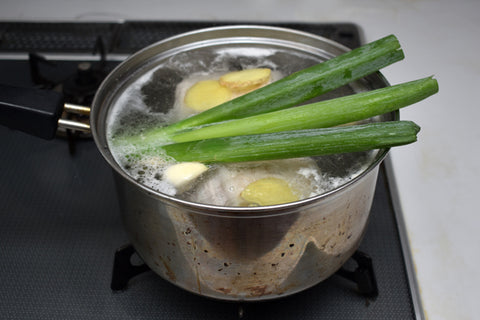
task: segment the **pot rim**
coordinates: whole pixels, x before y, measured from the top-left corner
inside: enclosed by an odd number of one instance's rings
[[[308,41],[322,42],[338,50],[345,52],[350,50],[346,46],[324,37],[293,29],[282,27],[243,24],[241,25],[226,25],[199,29],[169,37],[148,46],[138,51],[122,62],[104,79],[96,93],[91,107],[91,132],[98,149],[103,157],[116,173],[130,183],[134,184],[147,194],[173,206],[178,206],[200,214],[226,217],[245,218],[261,217],[291,213],[295,208],[308,206],[327,198],[333,197],[357,182],[370,173],[373,169],[377,168],[387,155],[390,149],[380,149],[365,169],[355,177],[332,190],[298,201],[283,204],[255,207],[243,207],[223,206],[200,203],[183,200],[155,190],[136,181],[121,168],[111,154],[105,138],[106,132],[98,132],[101,126],[97,124],[99,112],[109,112],[101,109],[105,102],[102,96],[109,86],[122,83],[117,77],[117,73],[128,66],[132,61],[140,56],[154,58],[156,55],[150,56],[150,51],[158,51],[159,46],[164,48],[156,54],[162,53],[179,47],[178,42],[182,45],[192,45],[191,39],[200,42],[213,39],[207,35],[213,33],[217,35],[214,39],[227,38],[262,38],[256,35],[245,35],[241,36],[228,33],[242,32],[246,31],[259,33],[274,32],[285,35],[291,41],[296,41],[298,37],[302,37],[301,45],[308,45]],[[376,72],[379,81],[385,86],[389,86],[388,82],[380,72]],[[392,112],[394,120],[399,118],[399,111]]]

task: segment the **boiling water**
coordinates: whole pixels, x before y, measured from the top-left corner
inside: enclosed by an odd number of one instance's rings
[[[252,68],[271,68],[273,81],[291,73],[320,62],[318,57],[297,52],[258,47],[243,47],[239,45],[231,48],[201,49],[174,55],[157,63],[154,68],[136,77],[127,85],[110,110],[107,126],[107,133],[110,148],[115,159],[124,170],[137,181],[156,191],[191,201],[226,206],[234,206],[241,205],[238,194],[249,183],[265,177],[276,177],[285,180],[300,194],[300,198],[306,198],[332,190],[354,178],[369,166],[377,151],[349,154],[325,156],[320,157],[259,162],[220,164],[210,165],[208,171],[198,179],[186,190],[178,190],[164,179],[164,170],[175,162],[160,154],[131,157],[137,152],[134,145],[120,145],[115,142],[118,137],[125,135],[137,135],[148,129],[167,125],[193,114],[183,103],[183,98],[187,89],[197,81],[207,79],[217,79],[221,75],[230,71]],[[356,83],[324,95],[319,99],[327,99],[364,90],[361,84]]]

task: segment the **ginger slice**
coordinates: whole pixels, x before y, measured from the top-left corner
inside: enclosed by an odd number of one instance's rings
[[[248,206],[260,206],[273,205],[291,202],[299,200],[298,196],[293,191],[289,184],[285,180],[278,178],[271,177],[257,180],[251,183],[241,192],[240,196],[246,201]]]
[[[253,90],[258,88],[266,84],[270,81],[271,75],[271,70],[267,68],[257,68],[253,69],[247,69],[239,71],[234,71],[226,74],[220,77],[219,81],[221,85],[230,89],[237,92],[245,92]]]
[[[232,93],[230,89],[221,85],[218,81],[214,80],[204,80],[196,83],[191,87],[187,91],[184,99],[185,105],[196,111],[200,112],[209,109],[227,101],[232,98]]]

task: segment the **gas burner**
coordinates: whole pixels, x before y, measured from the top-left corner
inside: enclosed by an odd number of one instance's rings
[[[99,58],[96,62],[86,61],[82,61],[78,62],[74,71],[69,74],[65,75],[58,63],[50,61],[44,56],[38,53],[29,53],[29,59],[30,73],[32,82],[40,89],[53,90],[62,93],[66,104],[74,106],[82,106],[89,107],[99,86],[108,73],[106,66],[105,48],[101,37],[98,37],[92,49],[92,54],[99,54]],[[60,137],[64,137],[68,140],[69,150],[71,154],[75,154],[75,147],[77,139],[86,138],[91,138],[91,134],[81,131],[63,128],[59,128],[56,134]],[[71,121],[88,124],[89,120],[89,114],[80,107],[74,107],[72,108],[65,108],[61,116],[61,120]],[[50,75],[52,73],[64,75],[54,77]]]
[[[75,74],[65,80],[62,84],[62,90],[66,100],[71,103],[81,105],[90,105],[97,89],[105,76],[103,70],[94,67],[94,65],[90,62],[81,62],[77,65],[77,69]]]
[[[341,269],[336,272],[337,275],[346,279],[356,284],[356,289],[359,294],[368,298],[376,298],[378,295],[378,290],[376,278],[371,257],[367,254],[361,251],[357,250],[346,264]],[[150,270],[148,266],[142,262],[136,263],[132,262],[133,258],[138,256],[135,249],[130,243],[119,248],[115,253],[111,284],[112,291],[122,291],[127,289],[129,281],[133,278]]]
[[[94,55],[98,52],[100,53],[100,59],[97,63],[87,62],[81,62],[77,64],[77,68],[75,73],[62,82],[63,93],[67,102],[74,104],[88,106],[91,104],[96,91],[108,73],[106,70],[105,50],[103,42],[101,37],[98,37],[93,50]]]

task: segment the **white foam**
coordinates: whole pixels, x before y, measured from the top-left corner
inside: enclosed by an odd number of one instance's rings
[[[300,191],[302,199],[320,194],[338,187],[353,178],[365,168],[353,171],[340,177],[322,171],[312,158],[304,158],[296,160],[274,161],[259,163],[248,163],[217,165],[213,166],[207,174],[198,180],[193,189],[198,193],[194,194],[188,192],[183,195],[177,195],[177,191],[174,186],[162,179],[165,168],[173,162],[164,155],[144,156],[138,159],[130,155],[139,153],[133,145],[127,145],[117,146],[110,142],[110,148],[116,160],[132,178],[153,189],[168,195],[185,196],[187,200],[222,205],[235,205],[238,201],[238,193],[242,191],[242,186],[256,178],[261,178],[269,175],[283,179]],[[274,54],[275,50],[252,48],[245,48],[241,50],[218,50],[217,55],[211,65],[207,65],[203,62],[192,59],[188,54],[178,55],[144,74],[128,86],[119,96],[110,112],[107,124],[109,142],[115,141],[114,133],[120,130],[125,131],[139,132],[138,128],[144,126],[146,118],[149,125],[171,123],[192,115],[193,111],[186,107],[183,102],[186,91],[195,83],[201,80],[212,79],[217,79],[227,71],[225,63],[227,56],[240,55],[259,58]],[[150,107],[145,104],[141,88],[153,80],[153,73],[166,65],[180,70],[180,74],[191,74],[176,85],[175,93],[175,104],[165,112],[152,111]],[[269,67],[273,70],[272,75],[272,82],[281,79],[283,75],[272,61],[267,59],[262,61],[261,67]],[[201,71],[193,73],[188,71],[199,67],[210,72]],[[243,63],[243,68],[255,68],[259,65],[247,65]],[[128,124],[125,128],[119,119],[127,120]]]

